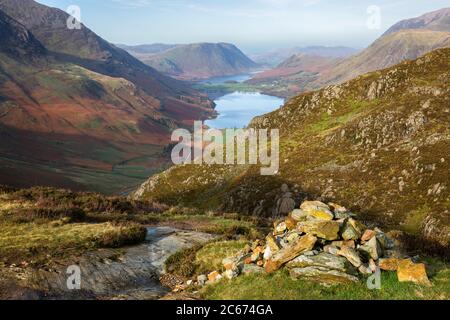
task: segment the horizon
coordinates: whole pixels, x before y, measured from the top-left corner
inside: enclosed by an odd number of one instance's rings
[[[40,0],[36,2],[66,11],[70,5],[77,5],[81,10],[81,22],[111,43],[130,45],[138,45],[158,43],[170,44],[211,43],[225,42],[234,44],[246,53],[255,54],[283,48],[314,46],[341,46],[361,49],[366,47],[380,36],[392,25],[402,20],[416,17],[426,13],[448,7],[448,1],[440,0],[424,2],[419,0],[404,1],[372,0],[344,0],[338,4],[330,0],[251,0],[241,3],[236,0],[225,1],[219,0],[213,2],[202,0],[108,0],[100,2],[94,2],[87,0]],[[368,27],[367,21],[379,13],[379,24]],[[183,33],[179,32],[181,25]],[[348,37],[350,30],[352,35]]]

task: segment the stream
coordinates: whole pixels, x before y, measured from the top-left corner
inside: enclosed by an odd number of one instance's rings
[[[81,270],[81,290],[68,290],[67,281],[66,267],[55,272],[40,270],[33,277],[34,288],[42,292],[47,292],[45,298],[52,299],[127,299],[152,300],[161,298],[168,293],[168,289],[163,287],[159,282],[159,278],[164,272],[164,264],[167,258],[179,250],[212,240],[215,236],[205,233],[182,230],[169,227],[149,227],[146,241],[139,245],[118,249],[103,249],[83,255],[78,261],[74,262]]]

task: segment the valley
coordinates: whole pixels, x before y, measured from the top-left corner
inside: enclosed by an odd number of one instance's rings
[[[79,28],[70,28],[68,22],[74,19],[60,4],[52,8],[53,0],[0,0],[0,300],[221,300],[450,300],[450,8],[440,8],[436,2],[418,5],[415,0],[408,2],[408,10],[398,10],[383,4],[379,9],[390,14],[376,30],[364,25],[360,1],[357,6],[327,5],[322,2],[258,1],[257,6],[220,0],[201,5],[181,2],[137,1],[80,2]],[[260,134],[230,141],[234,154],[227,154],[229,143],[212,149],[213,142],[224,142],[223,135],[207,141],[203,129],[220,130],[245,128],[271,134],[270,142]],[[194,157],[184,164],[171,159],[175,144]],[[189,136],[197,123],[201,136]],[[314,14],[305,20],[303,14]]]

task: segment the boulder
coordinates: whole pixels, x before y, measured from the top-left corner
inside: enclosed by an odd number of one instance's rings
[[[377,233],[373,230],[367,229],[364,233],[361,238],[361,241],[366,242],[370,240],[374,237],[375,237]]]
[[[227,270],[223,273],[223,277],[224,277],[230,280],[239,276],[239,272],[235,269],[233,270]]]
[[[373,273],[369,265],[367,264],[362,264],[358,269],[359,272],[364,275],[368,275]]]
[[[378,260],[382,255],[382,249],[376,237],[373,237],[365,244],[359,247],[359,251],[369,260],[370,258],[374,260]]]
[[[199,286],[204,286],[206,283],[208,279],[206,275],[199,275],[197,278],[197,282]]]
[[[214,271],[208,274],[208,282],[213,283],[220,280],[223,276],[217,271]]]
[[[296,228],[298,221],[290,217],[288,217],[287,219],[286,217],[285,224],[288,230],[294,230]]]
[[[300,234],[297,232],[292,232],[288,234],[287,234],[285,238],[285,239],[288,243],[292,243],[296,241],[300,238]]]
[[[270,248],[273,253],[280,250],[281,248],[276,239],[273,235],[268,235],[266,238],[266,243],[269,248]]]
[[[332,220],[334,219],[334,215],[329,206],[319,201],[307,201],[303,203],[302,204],[300,208],[300,209],[304,211],[307,215],[316,218],[314,219],[325,220]]]
[[[343,226],[341,233],[342,238],[345,240],[356,240],[360,239],[365,229],[363,225],[352,218],[348,218],[350,219],[346,219],[346,221]]]
[[[355,274],[355,268],[350,264],[346,258],[338,256],[323,252],[316,255],[311,256],[301,255],[287,263],[286,266],[288,268],[295,268],[316,267],[327,268],[327,269],[340,271],[346,273],[350,273]]]
[[[225,270],[227,270],[242,269],[243,265],[247,260],[251,258],[252,254],[250,253],[246,253],[248,254],[241,253],[236,256],[223,259],[222,264]]]
[[[381,270],[390,271],[397,271],[399,265],[400,259],[394,258],[388,258],[384,259],[380,259],[379,262],[379,266]]]
[[[361,258],[360,257],[357,251],[349,247],[345,246],[338,251],[338,255],[345,257],[351,264],[357,268],[359,268],[362,264]]]
[[[336,221],[316,220],[310,221],[302,222],[298,224],[297,229],[302,232],[312,234],[320,238],[327,240],[335,240],[339,238],[340,223]]]
[[[305,221],[308,215],[306,212],[300,209],[296,209],[292,211],[289,216],[290,218],[298,222],[303,221]]]
[[[339,248],[341,248],[345,246],[355,249],[356,247],[355,241],[353,240],[347,240],[345,241],[332,241],[331,245],[335,246]]]
[[[264,260],[269,260],[272,256],[272,251],[270,247],[268,246],[267,246],[264,252],[263,257]]]
[[[337,255],[337,254],[339,250],[339,248],[335,246],[331,245],[325,245],[323,249],[325,253],[334,254],[332,255]]]
[[[294,268],[290,269],[290,274],[292,278],[297,279],[303,279],[311,281],[318,282],[324,284],[337,284],[355,282],[359,281],[358,277],[342,272],[335,270],[331,270],[327,268],[319,267],[306,267],[304,268]]]
[[[265,270],[269,273],[273,272],[277,270],[285,264],[300,255],[301,253],[312,250],[318,238],[310,234],[308,234],[298,239],[295,243],[294,243],[280,250],[273,255],[266,263]]]
[[[248,264],[250,265],[245,265],[242,271],[242,274],[248,275],[249,274],[255,274],[264,273],[264,269],[263,267],[252,264]]]
[[[400,260],[398,265],[397,274],[399,282],[413,282],[422,285],[430,286],[432,284],[428,278],[425,265],[422,263],[415,264],[409,259],[403,259],[405,260]]]
[[[287,227],[286,222],[282,222],[280,223],[276,226],[273,234],[276,235],[280,235],[284,233],[285,233],[285,230],[286,232],[288,228]]]

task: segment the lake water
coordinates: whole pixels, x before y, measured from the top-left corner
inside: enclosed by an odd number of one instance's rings
[[[250,122],[254,117],[274,111],[284,104],[284,99],[259,93],[259,92],[250,93],[248,92],[234,92],[223,96],[215,100],[216,106],[216,110],[220,115],[215,119],[205,121],[205,123],[208,127],[216,129],[237,128],[242,128],[247,127]],[[204,81],[211,83],[218,84],[230,81],[243,82],[250,79],[252,76],[251,74],[228,77],[224,77],[209,79]]]

